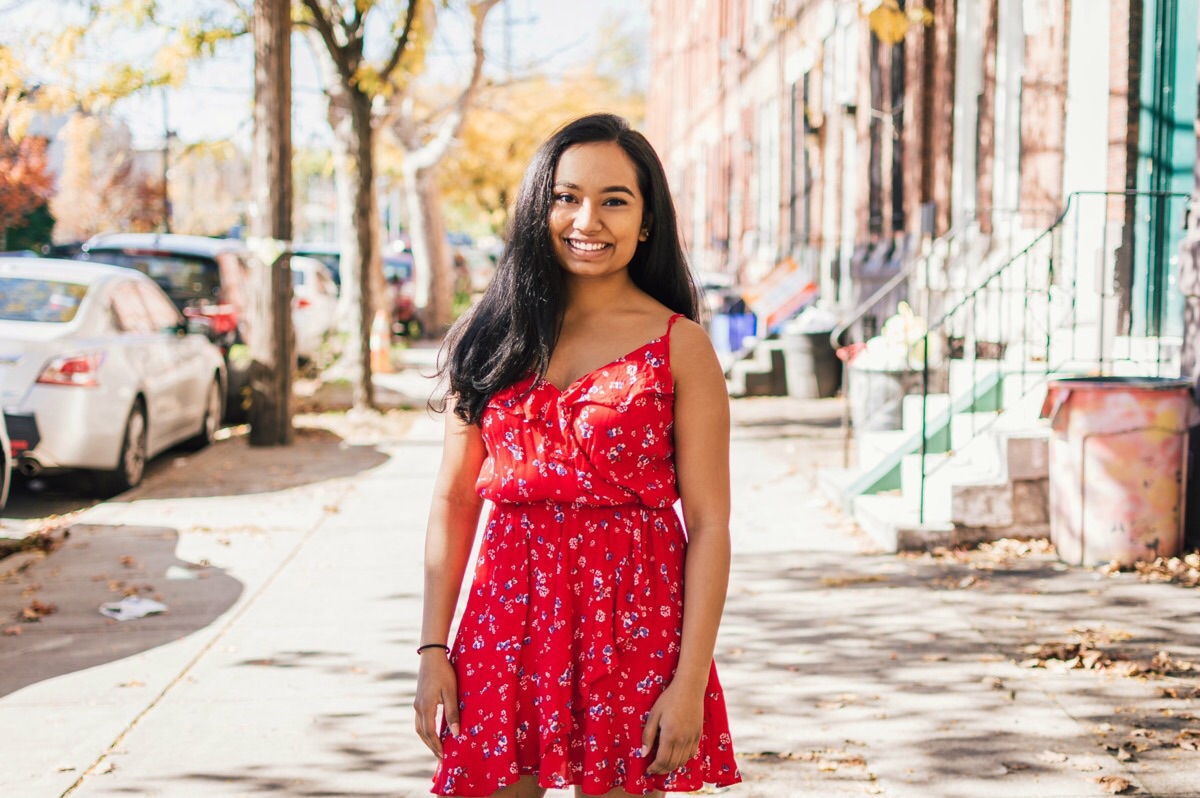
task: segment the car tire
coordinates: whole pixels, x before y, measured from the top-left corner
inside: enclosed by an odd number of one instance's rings
[[[185,446],[190,449],[197,450],[202,449],[212,444],[216,438],[216,432],[220,428],[224,413],[223,390],[219,379],[214,379],[209,386],[205,402],[205,411],[200,432],[195,436],[185,442]]]
[[[97,484],[102,494],[113,495],[121,493],[134,487],[140,483],[144,475],[147,458],[147,423],[145,410],[140,403],[135,403],[130,413],[126,424],[118,466],[114,470],[97,472]]]

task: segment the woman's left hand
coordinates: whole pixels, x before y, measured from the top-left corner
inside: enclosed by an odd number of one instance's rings
[[[643,733],[642,756],[646,756],[652,749],[657,737],[658,743],[657,756],[645,772],[649,775],[661,775],[675,770],[682,766],[697,753],[703,722],[703,691],[688,690],[676,682],[672,682],[654,704],[649,714]]]

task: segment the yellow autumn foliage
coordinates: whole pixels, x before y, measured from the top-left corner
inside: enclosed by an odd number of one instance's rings
[[[897,0],[872,0],[865,5],[867,18],[870,29],[881,42],[890,46],[903,42],[911,26],[919,25],[928,26],[933,23],[934,18],[931,12],[926,8],[901,9]]]
[[[595,111],[610,111],[628,118],[637,126],[645,115],[643,96],[628,93],[615,81],[589,70],[560,78],[538,77],[509,84],[483,88],[469,115],[461,137],[439,169],[439,181],[452,227],[502,232],[507,221],[509,204],[514,197],[525,168],[536,149],[554,130],[572,119]]]

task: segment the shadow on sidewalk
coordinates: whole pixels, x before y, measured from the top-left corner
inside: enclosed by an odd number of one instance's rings
[[[1050,558],[1019,560],[991,569],[927,560],[905,561],[890,555],[851,558],[817,552],[737,555],[717,655],[733,718],[741,717],[749,733],[735,734],[747,780],[766,777],[779,762],[807,763],[805,778],[828,785],[812,794],[839,794],[837,782],[874,780],[872,771],[900,773],[909,786],[940,796],[939,787],[1018,774],[1025,780],[1052,776],[1073,781],[1119,768],[1114,752],[1124,746],[1141,762],[1171,769],[1196,767],[1200,753],[1170,743],[1199,722],[1200,702],[1169,697],[1200,686],[1200,667],[1192,671],[1187,660],[1200,660],[1200,610],[1191,591],[1174,586],[1139,583],[1134,576],[1101,580],[1094,571],[1066,568]],[[1030,647],[1082,639],[1094,639],[1115,665],[1107,670],[1074,668],[1069,662],[1030,666]],[[1123,666],[1149,662],[1164,648],[1185,664],[1180,673],[1126,675]]]
[[[50,558],[21,554],[0,563],[0,612],[6,632],[0,639],[0,697],[45,679],[125,658],[186,636],[206,626],[230,608],[242,592],[242,584],[217,567],[185,562],[175,556],[179,533],[171,528],[76,524]],[[166,613],[118,622],[99,613],[99,605],[118,601],[132,593],[167,604]],[[41,619],[30,623],[17,620],[25,611]]]
[[[274,492],[355,475],[383,464],[389,457],[372,445],[351,445],[329,430],[309,427],[295,429],[293,445],[285,447],[251,447],[246,436],[232,438],[189,457],[163,461],[141,486],[111,500],[116,503],[152,499],[220,497]]]

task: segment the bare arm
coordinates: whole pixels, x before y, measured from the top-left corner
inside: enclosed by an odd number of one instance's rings
[[[433,494],[425,541],[424,598],[420,643],[447,643],[457,600],[474,540],[483,501],[476,492],[475,486],[486,452],[479,428],[462,422],[447,409],[442,460]],[[442,704],[446,720],[454,734],[458,734],[458,705],[456,680],[443,649],[427,649],[421,656],[414,707],[416,711],[415,724],[418,735],[435,754],[442,755],[436,720],[436,705]]]
[[[730,564],[730,539],[729,402],[724,376],[709,339],[700,326],[682,319],[673,330],[671,341],[671,365],[675,380],[675,453],[677,480],[688,536],[684,575],[684,611],[680,661],[669,688],[652,711],[643,742],[649,747],[654,731],[660,734],[658,755],[648,772],[667,773],[683,764],[696,752],[703,715],[703,700],[726,596]]]

